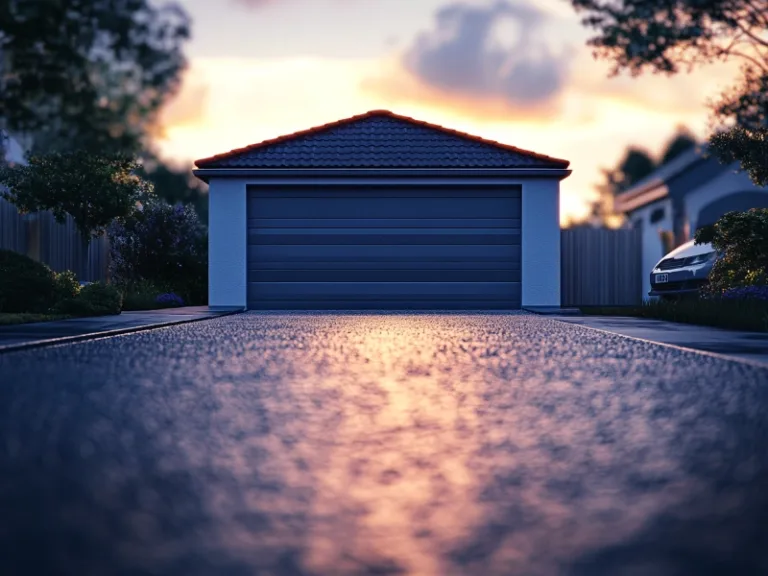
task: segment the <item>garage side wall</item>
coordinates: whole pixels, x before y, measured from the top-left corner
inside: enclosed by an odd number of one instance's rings
[[[247,204],[246,181],[239,179],[216,178],[210,180],[209,187],[209,306],[213,308],[222,307],[247,307]]]
[[[522,306],[561,306],[560,261],[559,187],[558,180],[541,178],[523,181],[522,200],[522,284],[521,288]]]

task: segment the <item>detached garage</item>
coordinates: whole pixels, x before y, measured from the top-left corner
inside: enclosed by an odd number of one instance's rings
[[[383,111],[375,111],[197,161],[196,175],[210,184],[209,306],[272,310],[321,309],[518,309],[522,306],[560,306],[560,278],[559,181],[570,175],[567,162]]]

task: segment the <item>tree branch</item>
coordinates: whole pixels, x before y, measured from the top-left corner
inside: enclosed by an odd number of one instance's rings
[[[762,38],[747,28],[740,22],[736,21],[735,23],[738,28],[755,42],[767,48],[768,48],[768,40]]]
[[[748,60],[753,63],[759,68],[767,72],[768,72],[768,62],[765,61],[761,61],[756,58],[742,52],[738,51],[729,51],[729,55],[741,57]]]

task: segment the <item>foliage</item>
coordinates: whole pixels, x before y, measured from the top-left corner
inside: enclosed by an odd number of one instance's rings
[[[746,0],[617,0],[609,2],[602,0],[570,0],[576,10],[584,14],[583,23],[597,30],[597,35],[588,41],[596,56],[613,61],[612,76],[626,69],[633,77],[646,71],[675,74],[683,67],[690,70],[699,65],[719,60],[741,59],[745,64],[740,82],[723,94],[719,102],[713,104],[713,120],[725,130],[716,130],[711,140],[712,150],[723,162],[738,161],[757,185],[768,183],[768,72],[768,14],[763,1]]]
[[[720,131],[711,136],[709,144],[712,151],[725,163],[740,162],[742,168],[756,185],[763,186],[768,186],[768,130],[755,130],[751,131],[737,126],[728,130]]]
[[[723,299],[734,300],[757,300],[768,301],[768,286],[764,285],[754,285],[750,286],[740,287],[727,289],[723,294]]]
[[[80,292],[80,285],[74,272],[68,270],[60,273],[55,273],[55,294],[54,299],[56,302],[73,298]]]
[[[714,225],[703,227],[696,232],[695,241],[699,244],[709,242],[720,255],[709,276],[708,293],[720,296],[726,289],[746,286],[768,284],[768,208],[755,208],[744,212],[729,212],[722,216]]]
[[[34,134],[35,149],[45,151],[77,148],[95,151],[137,151],[156,121],[159,109],[178,89],[182,72],[187,67],[181,46],[189,38],[189,17],[179,5],[171,4],[157,7],[149,0],[0,0],[0,52],[4,55],[0,77],[0,117],[12,133]]]
[[[160,287],[152,282],[143,280],[136,282],[124,283],[120,286],[123,291],[123,310],[152,310],[161,308],[164,306],[157,302],[157,297],[162,294],[168,291],[169,287]]]
[[[53,307],[56,313],[78,316],[96,316],[120,314],[122,306],[122,293],[114,286],[99,282],[86,284],[74,298],[61,301]]]
[[[156,296],[156,303],[163,306],[172,307],[179,307],[184,306],[184,300],[178,295],[174,293],[164,293]]]
[[[129,216],[135,209],[137,201],[152,194],[152,186],[134,173],[140,166],[132,159],[121,155],[107,156],[78,151],[28,157],[28,165],[11,165],[0,168],[0,183],[7,187],[0,195],[15,205],[23,213],[47,210],[52,212],[57,222],[64,222],[67,214],[71,215],[77,227],[84,237],[100,235],[111,221]]]
[[[46,312],[53,302],[56,294],[56,283],[55,276],[49,267],[26,256],[9,250],[0,250],[0,312],[19,313],[41,313]]]
[[[208,186],[192,174],[191,166],[183,168],[170,165],[153,154],[147,154],[144,160],[142,170],[138,173],[153,185],[156,195],[171,204],[180,203],[193,205],[204,224],[208,222]]]
[[[0,313],[0,326],[5,326],[41,322],[61,320],[70,318],[70,315],[50,314],[16,313],[12,314],[8,313]]]
[[[745,299],[706,298],[702,299],[683,299],[672,301],[646,301],[642,306],[616,307],[585,307],[579,308],[583,313],[589,315],[637,317],[740,330],[768,332],[768,301],[753,298]]]
[[[665,165],[690,149],[696,146],[698,142],[693,134],[684,126],[680,126],[675,134],[667,143],[663,151],[659,162],[659,166]]]
[[[149,200],[132,217],[122,221],[115,221],[109,228],[111,262],[110,267],[110,276],[118,285],[127,286],[143,281],[150,282],[167,291],[172,291],[182,296],[188,303],[205,303],[207,296],[207,233],[192,206],[172,205],[155,198]]]

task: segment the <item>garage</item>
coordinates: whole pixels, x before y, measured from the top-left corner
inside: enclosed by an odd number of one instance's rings
[[[477,191],[465,188],[425,187],[406,190],[385,186],[320,188],[307,187],[261,190],[256,186],[248,190],[248,307],[252,309],[393,309],[456,308],[495,309],[520,308],[520,190],[507,187]]]
[[[530,306],[559,306],[559,182],[569,174],[568,162],[383,111],[375,111],[197,161],[195,175],[209,183],[209,306],[269,310],[507,310]]]

